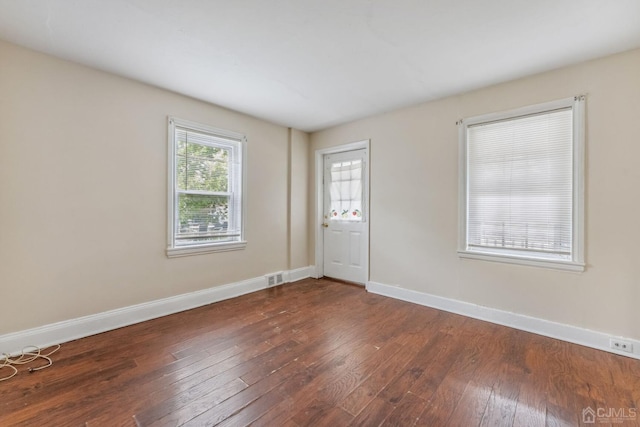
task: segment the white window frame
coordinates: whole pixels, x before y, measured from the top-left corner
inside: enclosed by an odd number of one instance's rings
[[[245,248],[247,243],[245,239],[246,207],[246,137],[242,134],[174,117],[168,117],[168,185],[167,224],[168,236],[166,253],[169,258],[208,253],[241,250]],[[239,174],[234,174],[239,182],[234,182],[233,186],[240,192],[240,202],[236,205],[240,207],[240,213],[235,215],[240,224],[240,238],[236,241],[206,243],[180,246],[175,245],[177,212],[177,202],[178,190],[176,184],[176,128],[180,128],[208,134],[225,141],[221,146],[233,147],[240,157],[238,164],[241,170]]]
[[[563,99],[502,112],[487,114],[463,119],[458,122],[459,142],[459,232],[458,253],[461,258],[468,258],[557,269],[582,272],[585,268],[584,255],[584,194],[585,148],[585,96],[582,95]],[[570,260],[558,260],[521,255],[517,255],[493,252],[488,249],[469,249],[467,229],[468,219],[467,138],[467,130],[469,126],[495,121],[513,119],[518,117],[547,112],[564,108],[571,108],[573,112],[573,167],[572,176],[573,180],[572,211],[572,251]]]

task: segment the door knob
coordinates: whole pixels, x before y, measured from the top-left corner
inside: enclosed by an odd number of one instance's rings
[[[326,228],[329,227],[329,224],[325,223],[323,223],[322,226]]]

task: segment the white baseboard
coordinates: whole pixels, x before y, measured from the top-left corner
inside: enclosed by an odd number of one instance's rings
[[[66,342],[156,318],[232,298],[267,288],[265,276],[251,279],[203,290],[180,295],[95,314],[46,325],[27,330],[7,334],[0,336],[0,353],[19,354],[22,348],[32,345],[43,347]],[[315,268],[311,266],[285,272],[286,282],[292,282],[310,277]]]
[[[316,278],[314,279],[319,279],[324,276],[323,275],[321,272],[321,266],[315,265],[317,266],[312,266],[313,269],[311,273],[311,277]]]
[[[308,266],[301,268],[296,269],[288,271],[288,277],[287,282],[293,282],[314,276],[315,270],[315,266]]]
[[[570,325],[558,323],[542,319],[488,307],[481,306],[461,301],[374,282],[368,282],[366,286],[367,291],[373,293],[450,312],[470,317],[561,340],[636,359],[640,359],[640,341],[623,337],[615,336]],[[633,353],[614,350],[610,346],[611,338],[623,340],[633,345]]]

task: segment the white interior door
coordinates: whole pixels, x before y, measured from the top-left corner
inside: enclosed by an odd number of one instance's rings
[[[324,275],[330,277],[364,284],[368,278],[368,175],[367,161],[368,157],[366,148],[352,151],[324,155],[324,203],[323,222],[324,258]]]

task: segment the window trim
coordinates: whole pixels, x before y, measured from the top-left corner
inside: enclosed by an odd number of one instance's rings
[[[242,134],[170,116],[168,116],[168,185],[167,208],[167,244],[166,253],[169,258],[208,253],[241,250],[245,249],[247,243],[245,237],[246,211],[246,168],[247,159],[246,152],[246,137]],[[175,246],[175,224],[176,214],[175,210],[177,193],[175,180],[176,176],[175,163],[176,157],[175,130],[179,127],[199,132],[210,134],[238,145],[238,151],[241,157],[240,162],[241,169],[240,178],[241,182],[240,209],[240,241],[211,243],[183,246]]]
[[[585,270],[584,251],[584,231],[585,217],[584,213],[585,147],[585,95],[577,96],[500,112],[486,114],[468,118],[458,121],[459,159],[459,207],[458,218],[459,226],[458,253],[461,258],[467,258],[515,264],[581,272]],[[472,251],[468,249],[467,223],[468,217],[467,205],[468,201],[467,154],[467,127],[474,125],[495,121],[512,119],[523,116],[555,110],[563,108],[573,108],[573,149],[572,244],[572,260],[559,260],[543,259],[524,255],[520,256],[476,250]]]

